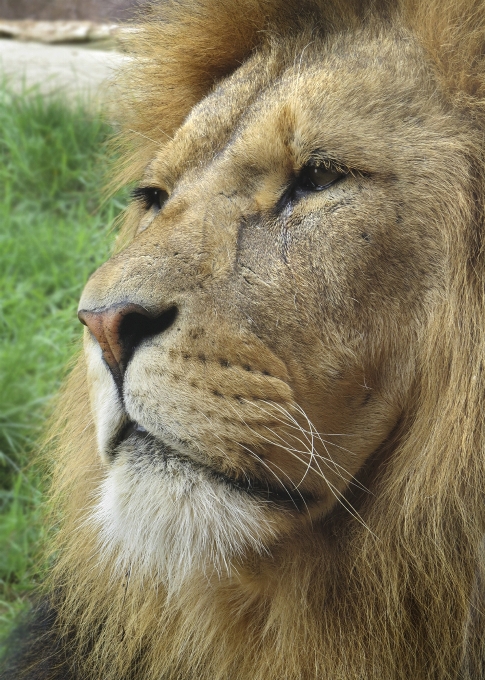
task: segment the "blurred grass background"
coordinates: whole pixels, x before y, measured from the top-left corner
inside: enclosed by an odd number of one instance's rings
[[[110,125],[85,105],[52,98],[46,100],[32,92],[19,96],[9,91],[8,84],[0,84],[0,259],[0,638],[5,636],[16,614],[27,606],[28,598],[39,578],[37,555],[45,530],[42,523],[43,507],[40,475],[31,462],[49,410],[49,404],[63,377],[66,365],[80,343],[81,327],[76,316],[77,301],[87,277],[108,256],[112,241],[108,230],[125,203],[123,194],[102,203],[102,190],[110,160],[104,144],[111,133]]]

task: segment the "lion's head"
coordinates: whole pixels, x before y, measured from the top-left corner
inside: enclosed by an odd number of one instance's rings
[[[55,580],[63,621],[84,655],[85,677],[187,678],[253,680],[277,678],[446,678],[474,672],[479,627],[472,613],[480,579],[480,546],[484,528],[482,391],[483,335],[483,44],[485,17],[484,3],[441,4],[324,2],[301,3],[188,1],[168,3],[132,39],[137,56],[124,79],[131,91],[125,137],[131,162],[124,177],[138,180],[118,252],[91,277],[80,300],[79,315],[85,326],[85,360],[71,381],[66,442],[56,483],[68,506]]]

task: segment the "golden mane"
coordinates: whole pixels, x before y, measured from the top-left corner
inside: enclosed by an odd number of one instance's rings
[[[395,26],[421,46],[451,111],[458,111],[463,121],[462,148],[466,148],[473,195],[457,192],[453,216],[442,221],[456,228],[444,235],[449,253],[446,296],[423,339],[413,397],[391,437],[366,467],[361,481],[372,493],[354,493],[352,501],[363,521],[345,513],[335,513],[315,540],[313,560],[295,547],[286,554],[284,545],[274,551],[278,568],[271,600],[252,590],[249,568],[246,588],[222,581],[214,590],[201,577],[174,600],[127,572],[124,584],[114,582],[98,560],[95,538],[85,519],[102,472],[97,453],[82,359],[68,381],[54,430],[56,467],[53,486],[56,510],[64,517],[52,545],[57,560],[50,582],[55,607],[60,609],[58,626],[69,657],[86,664],[81,677],[111,680],[126,678],[219,680],[328,677],[334,680],[382,679],[479,678],[485,656],[483,603],[485,504],[484,395],[485,320],[484,204],[485,2],[468,0],[403,0],[399,2],[240,0],[171,0],[152,8],[125,46],[135,58],[123,76],[125,95],[121,123],[125,158],[120,175],[124,183],[138,178],[155,150],[163,146],[198,101],[253,53],[277,41],[299,46],[298,35],[331,34],[344,29],[358,31],[364,26]],[[129,215],[120,242],[129,239],[132,229]]]

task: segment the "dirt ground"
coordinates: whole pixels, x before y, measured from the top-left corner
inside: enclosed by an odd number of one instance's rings
[[[0,43],[0,74],[5,74],[10,84],[16,91],[25,92],[37,88],[44,94],[59,93],[69,100],[79,96],[87,99],[96,105],[102,104],[108,89],[106,84],[126,57],[116,52],[69,45],[49,45],[3,39]]]

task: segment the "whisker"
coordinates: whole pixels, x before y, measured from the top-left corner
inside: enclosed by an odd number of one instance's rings
[[[263,436],[249,427],[242,417],[238,414],[249,430],[271,445],[281,448],[289,453],[297,460],[306,465],[306,470],[300,482],[296,485],[292,482],[294,488],[296,491],[303,481],[305,476],[310,468],[323,479],[336,499],[342,502],[342,498],[348,505],[352,509],[352,513],[356,518],[360,520],[358,515],[348,500],[344,498],[340,491],[331,483],[321,469],[316,459],[314,451],[300,451],[289,446],[283,446],[276,442],[274,442]],[[304,455],[306,454],[310,454],[310,459],[307,464],[298,454]],[[317,469],[311,467],[312,461],[315,461]],[[342,475],[338,475],[343,479],[344,482],[349,483],[349,480],[344,478]],[[243,446],[247,450],[255,456],[254,452]],[[285,473],[277,466],[279,470],[289,478],[287,474]],[[319,458],[326,462],[324,458],[319,455],[318,458]],[[303,500],[304,500],[300,492],[299,493]],[[262,463],[264,462],[258,456]]]
[[[324,474],[320,471],[322,477],[328,486],[329,490],[338,502],[366,529],[374,536],[375,536],[374,532],[370,529],[363,519],[350,502],[337,487],[328,480]],[[296,455],[293,452],[292,455],[302,462]]]
[[[327,444],[338,448],[354,456],[355,454],[347,449],[322,438],[305,412],[296,402],[293,407],[300,412],[306,420],[310,429],[307,433],[317,437],[327,453],[328,459],[318,453],[313,445],[314,441],[312,437],[312,453],[325,463],[329,468],[332,466],[336,474],[347,483],[357,487],[366,492],[370,492],[368,489],[342,466],[333,459],[328,449]],[[297,429],[301,432],[307,432],[290,413],[279,404],[274,404],[277,409],[289,418],[297,425],[294,426],[290,425],[290,428]],[[268,415],[273,415],[258,405],[254,405]],[[273,402],[263,402],[270,406],[273,406]],[[280,419],[276,419],[280,422],[286,423]]]
[[[276,479],[278,483],[288,495],[288,496],[295,506],[298,509],[292,495],[283,482],[274,471],[267,464],[264,460],[253,451],[244,445],[239,444],[242,448],[250,453],[253,457],[270,471]],[[279,466],[275,465],[290,481],[294,485],[291,479]],[[308,510],[305,499],[299,491],[298,493],[301,498],[303,503]],[[242,471],[250,486],[251,481],[245,471]],[[251,429],[240,415],[241,414],[237,414],[248,429]],[[217,438],[224,444],[223,440],[218,434],[214,433]],[[225,453],[223,449],[219,447],[216,448],[224,455]],[[210,419],[203,413],[201,413],[209,423]]]
[[[261,441],[286,451],[296,460],[305,466],[305,470],[301,479],[296,485],[282,468],[271,460],[271,466],[253,450],[244,444],[239,443],[242,449],[246,451],[267,470],[271,473],[296,507],[296,502],[280,476],[270,466],[275,467],[283,477],[289,480],[293,489],[298,493],[309,515],[309,511],[306,501],[299,488],[310,471],[318,475],[325,483],[330,492],[341,506],[357,521],[374,536],[371,530],[349,500],[327,477],[321,468],[320,463],[324,464],[349,486],[351,484],[366,492],[370,491],[353,476],[333,459],[328,451],[327,444],[334,446],[347,452],[345,448],[323,439],[301,406],[295,403],[291,406],[304,418],[308,426],[308,430],[301,426],[293,415],[279,403],[262,400],[269,410],[265,409],[259,404],[248,402],[251,406],[255,407],[284,426],[301,434],[303,439],[291,435],[294,443],[298,443],[302,446],[303,450],[296,448],[285,439],[283,435],[266,425],[262,425],[272,436],[271,438],[250,426],[239,411],[231,403],[227,402],[243,425]],[[323,456],[316,451],[315,444],[317,440],[321,443],[328,457]],[[281,414],[284,418],[277,418],[274,414],[275,410]],[[216,436],[223,444],[222,437]],[[246,478],[250,484],[250,480],[245,473]],[[210,422],[209,418],[203,414],[206,419]]]
[[[272,473],[289,497],[297,509],[298,508],[290,492],[282,481],[267,463],[253,451],[243,444],[239,444],[243,449],[247,451],[257,460]],[[298,493],[309,515],[310,514],[305,500],[301,493],[295,486],[289,475],[282,470],[279,466],[273,463],[278,470],[283,473],[284,476],[288,478],[292,485]],[[231,408],[235,411],[238,417],[248,430],[258,435],[247,423],[242,416],[232,404],[230,404]]]
[[[314,444],[314,435],[315,431],[307,417],[311,429],[308,433],[312,435],[312,439],[305,437],[306,441],[310,448],[299,438],[293,438],[303,445],[304,450],[300,451],[292,446],[278,433],[267,426],[262,426],[277,437],[283,442],[283,446],[271,440],[266,439],[267,443],[282,448],[286,450],[309,454],[314,457],[317,457],[325,463],[329,468],[333,468],[336,474],[340,477],[347,483],[356,485],[365,490],[367,490],[357,480],[353,481],[353,476],[344,468],[333,460],[324,441],[318,436],[329,458],[327,459],[316,451]],[[296,429],[301,432],[307,432],[301,426],[297,423],[298,427],[290,425],[290,429]],[[264,413],[272,417],[273,415],[258,405],[254,405]],[[283,412],[295,422],[297,422],[284,408]],[[277,421],[285,425],[287,421],[276,418]],[[260,433],[253,430],[252,431],[258,436],[264,439]],[[307,467],[306,475],[311,465],[311,460]],[[278,410],[282,410],[279,404],[277,404]],[[343,471],[347,476],[342,476]],[[270,405],[270,402],[264,402]]]
[[[241,445],[243,449],[249,453],[274,476],[285,492],[288,494],[289,498],[297,510],[299,509],[291,493],[282,481],[270,466],[254,451],[248,447]],[[304,497],[294,484],[289,475],[282,470],[278,465],[272,462],[272,463],[283,475],[289,479],[293,487],[300,497],[303,504],[309,516],[310,516],[309,510],[306,502]]]
[[[145,135],[139,131],[135,130],[130,128],[128,131],[139,136],[140,136],[145,139],[152,142],[157,145],[158,145],[161,143]]]

